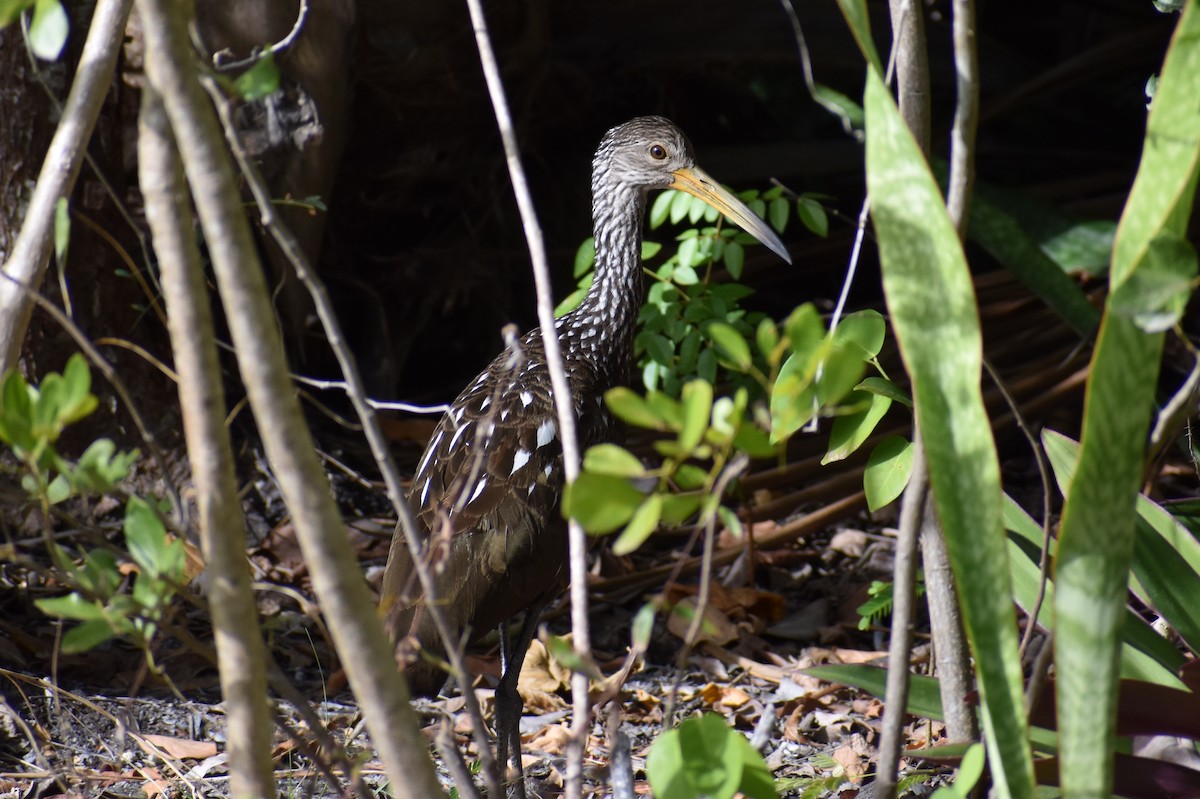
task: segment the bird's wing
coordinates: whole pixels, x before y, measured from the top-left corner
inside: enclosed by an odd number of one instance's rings
[[[410,503],[434,538],[497,525],[503,516],[506,500],[528,509],[551,513],[561,491],[562,458],[548,376],[542,361],[530,361],[510,369],[503,355],[459,395],[439,423],[420,462],[410,490]]]

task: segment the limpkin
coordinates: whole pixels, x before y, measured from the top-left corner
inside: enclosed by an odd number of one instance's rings
[[[508,619],[528,610],[517,640],[503,652],[502,676],[496,692],[496,723],[500,756],[510,747],[515,763],[520,759],[517,725],[521,703],[515,686],[540,610],[563,590],[567,574],[567,533],[559,508],[564,478],[550,381],[540,330],[535,328],[499,357],[458,396],[440,421],[419,463],[408,494],[436,574],[436,599],[452,630],[469,642],[499,625],[503,650]],[[628,383],[636,322],[642,299],[642,231],[648,192],[673,187],[703,199],[790,263],[782,242],[753,212],[695,165],[691,143],[673,123],[661,117],[647,115],[610,129],[603,138],[593,159],[592,184],[596,274],[581,305],[555,322],[576,413],[580,449],[612,439],[618,432],[602,400],[607,389]],[[423,604],[406,545],[398,535],[392,544],[381,592],[387,625],[414,693],[435,693],[447,675],[415,652],[414,641],[439,658],[445,649]]]

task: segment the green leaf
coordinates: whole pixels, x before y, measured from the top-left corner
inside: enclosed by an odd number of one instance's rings
[[[677,285],[684,286],[692,286],[699,283],[700,279],[694,267],[689,265],[681,265],[674,270],[672,279]]]
[[[785,322],[784,327],[791,348],[795,353],[813,354],[825,339],[826,335],[826,327],[819,313],[814,305],[810,303],[805,303],[794,310]]]
[[[637,427],[661,430],[667,427],[665,419],[660,412],[651,407],[647,400],[624,386],[611,389],[605,394],[605,402],[611,412],[623,421]]]
[[[804,674],[832,683],[854,687],[882,699],[886,693],[887,670],[879,667],[855,664],[832,664],[803,669]],[[914,674],[909,676],[910,686],[906,711],[915,716],[937,720],[944,719],[938,680],[930,677]]]
[[[883,74],[883,66],[873,42],[865,0],[838,0],[838,5],[849,26],[859,48],[873,69],[873,73],[879,75]],[[870,113],[869,103],[867,103],[868,126]]]
[[[814,100],[841,120],[843,128],[849,133],[862,130],[865,124],[865,115],[861,105],[843,93],[822,84],[814,84],[812,92]]]
[[[167,569],[164,560],[167,545],[165,528],[154,510],[144,501],[136,497],[131,497],[127,503],[124,527],[125,537],[130,554],[141,569],[147,574],[155,577],[163,575]]]
[[[655,741],[647,754],[646,769],[655,796],[661,799],[697,799],[702,796],[711,799],[730,799],[741,785],[745,753],[735,745],[734,736],[741,738],[740,733],[730,729],[722,717],[713,713],[701,716],[684,720],[677,729],[668,731]]]
[[[691,196],[684,192],[674,191],[670,209],[670,220],[672,224],[677,224],[684,219],[690,211],[691,203]]]
[[[579,306],[587,294],[590,284],[589,282],[589,286],[578,288],[570,294],[555,308],[554,313],[556,318],[562,317]]]
[[[653,603],[646,603],[637,611],[631,624],[631,641],[634,651],[643,651],[648,647],[653,629],[653,624],[657,609]]]
[[[866,401],[867,407],[862,411],[836,417],[832,426],[828,451],[822,459],[822,465],[844,459],[857,450],[870,436],[893,402],[889,397],[858,391],[847,397],[847,402]]]
[[[676,258],[680,267],[690,267],[698,261],[699,239],[694,237],[683,240],[678,249]]]
[[[649,224],[651,229],[657,229],[665,222],[672,207],[675,196],[678,193],[673,190],[667,190],[659,194],[655,199],[651,207],[649,214]]]
[[[770,201],[768,208],[768,218],[771,225],[776,231],[781,234],[785,232],[789,216],[790,205],[787,199],[780,197],[776,197]]]
[[[1136,273],[1159,257],[1150,253],[1173,237],[1184,238],[1194,204],[1200,149],[1200,50],[1200,4],[1190,2],[1177,22],[1148,118],[1141,162],[1117,230],[1110,270],[1109,307],[1094,346],[1086,390],[1079,460],[1063,511],[1055,575],[1055,667],[1068,678],[1058,684],[1060,768],[1064,793],[1069,796],[1109,796],[1112,792],[1112,753],[1116,740],[1117,665],[1128,576],[1136,528],[1136,499],[1145,466],[1145,448],[1165,336],[1146,332],[1112,307]]]
[[[1028,197],[1011,195],[989,186],[977,183],[969,215],[969,236],[1015,275],[1082,336],[1092,336],[1099,322],[1100,313],[1091,304],[1082,288],[1064,272],[1063,264],[1055,262],[1045,249],[1044,242],[1035,239],[1036,227],[1050,220],[1060,227],[1071,223],[1059,210],[1047,204],[1037,204]],[[1047,230],[1046,236],[1052,236],[1054,232]]]
[[[278,91],[280,84],[280,76],[275,61],[274,52],[270,49],[266,49],[258,58],[252,66],[238,77],[234,82],[234,89],[245,101],[252,102],[266,97]]]
[[[35,600],[35,604],[42,613],[52,617],[84,621],[101,620],[105,619],[103,608],[76,592],[62,596]]]
[[[27,453],[35,449],[38,443],[33,433],[33,418],[34,404],[33,397],[36,393],[16,369],[9,371],[0,387],[0,439],[18,451]]]
[[[56,259],[61,265],[65,257],[70,238],[70,217],[69,202],[66,197],[59,197],[55,205],[54,228],[54,243]]]
[[[575,254],[573,265],[573,275],[577,280],[592,270],[595,263],[595,241],[594,237],[587,237],[580,245]],[[647,257],[643,252],[643,258]]]
[[[736,512],[724,505],[720,505],[717,509],[717,513],[722,523],[736,538],[742,538],[744,531],[741,521]]]
[[[591,446],[585,454],[583,465],[584,469],[590,473],[607,475],[627,478],[644,476],[646,472],[644,466],[636,456],[619,445],[608,443]]]
[[[705,380],[693,380],[684,385],[682,393],[683,425],[678,436],[678,441],[683,450],[692,450],[699,444],[708,428],[713,399],[713,387]]]
[[[1191,244],[1181,236],[1169,231],[1156,236],[1150,241],[1140,266],[1117,289],[1110,298],[1109,305],[1112,311],[1130,319],[1146,333],[1156,333],[1171,329],[1181,318],[1192,292],[1192,285],[1198,270],[1197,253]]]
[[[600,535],[615,531],[628,522],[643,500],[643,495],[624,478],[587,472],[582,472],[575,481],[566,487],[562,504],[563,516],[576,519],[588,533]]]
[[[888,379],[876,376],[866,378],[855,387],[856,389],[879,395],[900,403],[910,408],[912,407],[912,401],[908,394],[900,389]]]
[[[704,493],[687,493],[683,494],[670,494],[663,496],[663,504],[660,516],[662,523],[669,527],[677,526],[685,522],[698,512],[705,498]]]
[[[653,361],[668,367],[674,365],[674,357],[673,344],[671,340],[659,334],[654,334],[644,338],[644,343],[646,352]]]
[[[771,357],[779,343],[780,339],[778,328],[772,319],[768,318],[764,318],[759,324],[756,330],[756,345],[764,357]]]
[[[825,238],[828,234],[828,218],[824,208],[818,201],[802,196],[797,201],[797,214],[803,225],[811,232],[820,237]]]
[[[869,308],[847,315],[838,326],[835,333],[835,341],[855,345],[861,349],[864,358],[874,358],[879,354],[886,334],[886,322],[880,313]]]
[[[731,277],[735,280],[740,280],[743,274],[745,255],[745,250],[742,245],[733,241],[731,241],[726,244],[723,256],[724,264]]]
[[[743,372],[750,368],[752,361],[749,347],[743,336],[731,325],[723,322],[713,321],[706,325],[704,329],[705,334],[716,347],[720,355],[732,363],[734,367]]]
[[[662,249],[663,245],[657,242],[644,240],[642,244],[641,253],[643,261],[647,261],[655,257]]]
[[[771,389],[770,403],[771,429],[771,441],[776,443],[791,435],[810,421],[819,409],[817,404],[813,382],[815,368],[812,355],[794,353],[785,360]]]
[[[872,451],[864,475],[864,484],[869,510],[874,511],[888,504],[900,496],[907,484],[912,467],[913,451],[911,442],[899,436],[889,436],[881,441]]]
[[[30,48],[37,57],[51,62],[58,59],[66,42],[69,30],[69,21],[63,5],[57,0],[36,0],[29,36]]]
[[[674,484],[684,491],[696,491],[708,484],[709,472],[693,463],[684,463],[679,466],[674,475]]]
[[[106,620],[96,620],[85,622],[69,630],[63,637],[61,646],[64,653],[71,654],[79,653],[88,651],[112,638],[114,634],[111,624]]]
[[[932,492],[945,535],[963,614],[964,625],[974,656],[989,759],[998,795],[1027,799],[1032,796],[1034,782],[1007,555],[1007,540],[1002,527],[999,460],[981,390],[982,338],[971,274],[954,226],[946,210],[940,190],[882,78],[882,71],[869,70],[865,95],[868,194],[877,237],[889,318],[912,382],[916,411],[927,457]]]
[[[771,442],[770,436],[754,424],[748,422],[739,425],[734,437],[734,447],[753,458],[769,458],[775,456],[777,449]]]
[[[657,528],[661,515],[663,503],[662,495],[651,493],[637,509],[624,529],[613,544],[612,550],[614,554],[620,556],[628,554],[638,549]]]
[[[71,424],[91,414],[99,404],[97,398],[90,393],[91,378],[86,359],[78,353],[74,353],[68,360],[63,372],[62,424]]]

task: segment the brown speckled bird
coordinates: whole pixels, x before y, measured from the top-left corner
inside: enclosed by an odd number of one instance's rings
[[[437,602],[453,631],[470,641],[498,626],[505,642],[504,622],[523,611],[529,611],[518,639],[505,654],[503,676],[497,691],[497,728],[501,757],[511,744],[514,760],[519,760],[517,677],[540,610],[563,590],[567,576],[567,533],[559,508],[564,475],[550,380],[540,330],[535,328],[502,354],[458,396],[438,424],[413,478],[408,499],[427,543],[427,556],[435,574]],[[691,143],[675,125],[662,117],[646,116],[612,128],[603,138],[593,160],[592,191],[596,259],[594,280],[581,305],[555,322],[575,409],[580,450],[613,439],[616,427],[602,400],[606,390],[629,381],[635,325],[643,297],[641,252],[643,223],[649,190],[673,188],[688,192],[716,208],[787,261],[791,260],[777,236],[750,210],[695,165]],[[405,543],[398,537],[393,542],[382,588],[382,605],[413,692],[436,693],[447,675],[417,652],[414,642],[439,659],[445,650],[426,609]]]

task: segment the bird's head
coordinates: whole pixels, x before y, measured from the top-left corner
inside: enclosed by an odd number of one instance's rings
[[[768,225],[744,204],[696,165],[691,143],[680,129],[667,119],[657,116],[643,116],[610,129],[602,139],[593,163],[593,196],[598,203],[606,199],[619,202],[619,195],[631,190],[643,196],[650,190],[673,188],[693,195],[719,211],[790,264],[792,260],[785,247]],[[612,192],[613,187],[626,191]]]

